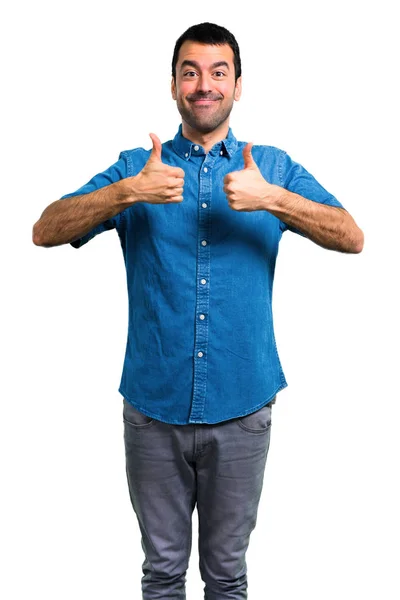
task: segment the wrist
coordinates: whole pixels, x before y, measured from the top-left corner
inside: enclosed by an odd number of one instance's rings
[[[277,185],[267,183],[264,189],[264,192],[262,197],[263,201],[264,210],[278,210],[284,201],[285,193],[288,191]]]
[[[117,187],[117,193],[116,195],[118,204],[127,207],[135,203],[138,199],[136,180],[135,176],[122,179],[115,184]]]

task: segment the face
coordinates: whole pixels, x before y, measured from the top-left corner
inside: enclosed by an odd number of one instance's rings
[[[171,91],[173,99],[177,101],[177,107],[184,121],[193,129],[203,134],[212,132],[225,122],[229,116],[235,100],[239,100],[241,93],[241,77],[235,82],[234,54],[230,46],[226,44],[218,46],[202,44],[185,40],[180,49],[176,69],[176,83],[172,77]]]

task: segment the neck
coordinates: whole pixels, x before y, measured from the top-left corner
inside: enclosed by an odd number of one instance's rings
[[[182,121],[182,135],[187,139],[203,147],[206,153],[217,143],[223,140],[227,137],[229,129],[229,120],[227,119],[217,128],[211,132],[204,134],[196,130],[191,127],[184,121]]]

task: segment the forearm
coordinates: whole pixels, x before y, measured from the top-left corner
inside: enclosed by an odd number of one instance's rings
[[[104,187],[91,193],[58,200],[48,206],[33,227],[33,241],[37,246],[51,247],[71,242],[83,236],[96,226],[119,213],[133,203],[132,191],[125,178],[117,182]]]
[[[302,232],[310,239],[322,247],[347,253],[360,253],[363,247],[364,239],[363,233],[349,213],[340,207],[335,207],[312,201],[278,186],[269,186],[268,191],[264,199],[265,210],[267,210],[286,223]]]

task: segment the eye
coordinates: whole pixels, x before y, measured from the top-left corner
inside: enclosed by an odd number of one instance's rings
[[[197,74],[193,71],[188,71],[190,72],[185,72],[184,75],[185,77],[189,75],[194,74],[194,75]]]
[[[215,71],[215,74],[219,74],[223,76],[225,75],[225,73],[221,71],[217,71],[216,73]]]

